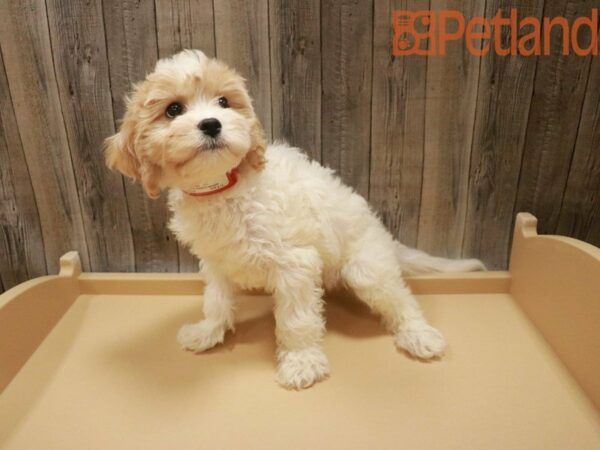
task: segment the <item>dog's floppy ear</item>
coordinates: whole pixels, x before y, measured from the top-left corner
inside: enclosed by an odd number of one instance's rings
[[[251,148],[245,158],[249,165],[256,170],[262,170],[266,163],[265,153],[266,151],[266,140],[264,131],[257,117],[255,118],[251,128]]]
[[[157,198],[160,194],[160,189],[157,181],[159,173],[157,168],[150,164],[145,164],[141,163],[134,150],[133,143],[133,133],[123,126],[120,131],[114,135],[106,139],[104,143],[104,151],[106,163],[110,169],[118,171],[124,175],[135,180],[141,180],[143,188],[148,196],[153,199]]]
[[[112,170],[116,170],[128,177],[137,180],[141,179],[140,172],[140,165],[131,145],[131,139],[125,136],[124,130],[122,130],[104,141],[104,153],[107,166]]]

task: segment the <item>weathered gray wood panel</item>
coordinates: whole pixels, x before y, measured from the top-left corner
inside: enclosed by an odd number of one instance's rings
[[[216,49],[216,56],[237,69],[239,73],[247,79],[250,93],[254,100],[255,110],[264,128],[266,134],[270,139],[272,122],[271,109],[271,75],[270,66],[268,0],[231,0],[214,2]]]
[[[482,59],[472,146],[463,250],[463,256],[482,258],[490,268],[507,266],[507,250],[511,237],[511,230],[514,219],[513,214],[533,86],[537,57],[502,56],[492,51]],[[518,8],[520,21],[525,16],[542,17],[543,1],[531,2],[526,6],[516,0],[496,0],[487,3],[486,16],[491,19],[500,8],[505,18],[509,16],[511,8]],[[503,47],[508,47],[511,37],[505,32]]]
[[[270,0],[269,6],[271,69],[271,76],[273,139],[285,139],[292,145],[297,146],[316,160],[321,161],[321,90],[320,7],[319,0]]]
[[[7,289],[30,278],[46,274],[46,264],[40,220],[28,169],[24,156],[3,61],[2,55],[0,52],[0,289]]]
[[[161,58],[171,55],[183,49],[198,49],[203,51],[206,55],[214,57],[216,52],[215,45],[213,0],[156,0],[156,19],[159,54]],[[196,272],[198,268],[198,261],[185,247],[178,245],[179,272]],[[164,220],[168,219],[164,197],[160,200],[155,202],[156,207],[160,207],[160,211],[156,211]],[[170,248],[175,244],[173,237],[162,232],[159,236],[166,238],[162,242]],[[164,228],[166,226],[157,221],[158,226]],[[156,260],[160,262],[160,252],[158,252]]]
[[[416,55],[400,57],[392,57],[390,48],[391,34],[390,20],[393,10],[400,9],[426,10],[429,6],[429,0],[408,2],[392,1],[376,1],[374,13],[373,72],[371,144],[371,157],[369,199],[371,203],[379,212],[384,222],[394,235],[408,245],[416,246],[418,229],[421,195],[425,125],[425,100],[427,61],[426,57]]]
[[[268,135],[286,139],[337,170],[345,180],[368,198],[393,233],[407,243],[440,255],[481,257],[491,267],[505,267],[514,212],[528,209],[540,218],[541,231],[565,233],[600,245],[600,65],[597,58],[559,55],[559,34],[553,33],[553,56],[531,57],[470,56],[463,41],[449,43],[446,57],[392,57],[392,10],[459,9],[467,18],[517,6],[520,16],[587,16],[597,0],[532,1],[500,0],[458,2],[454,0],[288,0],[124,0],[91,0],[82,4],[60,0],[2,1],[0,7],[0,290],[47,271],[57,272],[59,255],[74,248],[79,251],[86,269],[154,271],[196,271],[197,263],[186,249],[179,248],[165,226],[169,217],[164,200],[149,201],[139,186],[106,171],[100,150],[101,140],[113,133],[124,111],[123,96],[154,67],[155,61],[185,48],[197,48],[223,59],[244,74]]]
[[[321,28],[322,44],[322,97],[321,126],[323,154],[322,159],[324,164],[336,170],[343,180],[354,187],[358,192],[367,197],[369,186],[370,143],[373,22],[373,1],[345,0],[322,0],[322,24]]]
[[[462,252],[462,241],[465,227],[469,169],[481,58],[470,54],[464,45],[458,45],[448,44],[446,56],[429,57],[427,62],[425,138],[423,179],[418,236],[418,247],[441,256],[458,257]],[[484,14],[484,2],[473,0],[458,2],[439,0],[431,0],[431,10],[456,9],[458,5],[467,19]]]
[[[152,70],[158,58],[158,50],[156,25],[160,22],[155,15],[155,6],[153,0],[102,0],[103,18],[110,75],[110,89],[112,96],[113,114],[117,122],[123,117],[125,110],[125,97],[130,91],[133,83],[140,81]]]
[[[562,203],[556,232],[581,239],[600,247],[600,58],[595,57],[593,61],[590,77],[588,83],[572,162]]]
[[[89,258],[77,188],[71,161],[72,154],[67,138],[62,110],[59,98],[49,34],[45,2],[38,0],[6,0],[0,3],[0,43],[25,157],[28,165],[42,228],[47,265],[50,272],[57,272],[60,255],[70,250],[79,250],[84,269],[90,270]]]
[[[109,61],[114,120],[117,126],[125,111],[124,97],[130,92],[133,83],[140,81],[152,70],[158,58],[157,28],[158,19],[155,15],[155,4],[150,0],[125,2],[110,0],[104,0],[104,19],[107,41],[107,52]],[[131,230],[135,252],[135,270],[140,271],[176,272],[179,268],[177,246],[174,239],[167,231],[168,214],[165,196],[155,200],[148,199],[139,183],[134,184],[124,179]]]
[[[587,80],[589,76],[591,57],[579,57],[572,52],[568,55],[562,54],[562,41],[560,28],[554,27],[552,31],[551,49],[553,54],[539,59],[536,73],[533,96],[527,130],[515,212],[528,211],[537,216],[540,223],[539,229],[540,233],[554,232],[557,226],[561,202],[566,185],[580,119]],[[549,17],[561,16],[567,18],[571,24],[576,16],[585,14],[589,15],[591,6],[598,5],[596,1],[575,1],[559,0],[545,3],[544,16]],[[588,30],[582,29],[582,35]]]
[[[184,49],[199,49],[209,56],[215,56],[215,40],[214,21],[213,0],[156,0],[156,18],[158,37],[159,57],[165,57]]]
[[[134,252],[126,201],[121,177],[107,170],[101,150],[103,139],[114,132],[112,106],[101,4],[99,0],[86,2],[65,2],[57,0],[47,0],[48,17],[56,77],[63,117],[69,143],[72,149],[71,156],[87,240],[91,269],[97,271],[117,270],[121,271],[132,270],[134,266]]]

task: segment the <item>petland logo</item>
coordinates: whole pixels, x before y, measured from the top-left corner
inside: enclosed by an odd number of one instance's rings
[[[417,11],[395,10],[392,16],[394,29],[393,56],[420,55],[426,56],[445,55],[448,43],[464,38],[467,51],[476,56],[486,56],[491,50],[502,56],[513,55],[531,56],[536,55],[549,55],[551,51],[551,33],[556,29],[562,33],[561,49],[563,54],[568,55],[571,51],[578,56],[598,55],[598,8],[592,9],[591,17],[578,17],[570,24],[565,17],[546,18],[525,17],[518,21],[517,9],[511,8],[509,17],[504,17],[500,9],[492,19],[478,16],[466,21],[462,12],[454,10],[431,11],[427,10]],[[503,46],[502,37],[505,30],[510,32],[510,44]],[[581,35],[587,38],[580,39]]]

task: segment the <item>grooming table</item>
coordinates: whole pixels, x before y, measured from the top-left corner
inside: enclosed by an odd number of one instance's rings
[[[82,273],[76,252],[63,256],[59,275],[42,277],[23,283],[0,296],[0,448],[24,450],[161,449],[476,449],[600,449],[600,249],[567,237],[536,235],[536,219],[529,214],[518,214],[509,271],[412,277],[409,281],[429,319],[445,336],[450,346],[443,360],[424,363],[398,351],[377,318],[347,292],[331,293],[327,299],[327,333],[324,344],[331,366],[331,378],[303,391],[288,391],[275,384],[275,344],[271,297],[247,294],[240,299],[235,335],[227,334],[225,343],[200,355],[181,350],[175,338],[180,325],[200,320],[203,283],[197,274],[138,274]]]

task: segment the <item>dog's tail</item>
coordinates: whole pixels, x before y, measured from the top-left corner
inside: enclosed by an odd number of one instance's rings
[[[396,246],[395,252],[398,261],[404,274],[411,275],[446,272],[459,272],[482,271],[486,270],[485,265],[480,261],[476,259],[449,259],[432,256],[422,251],[405,246],[399,242],[395,242]]]

